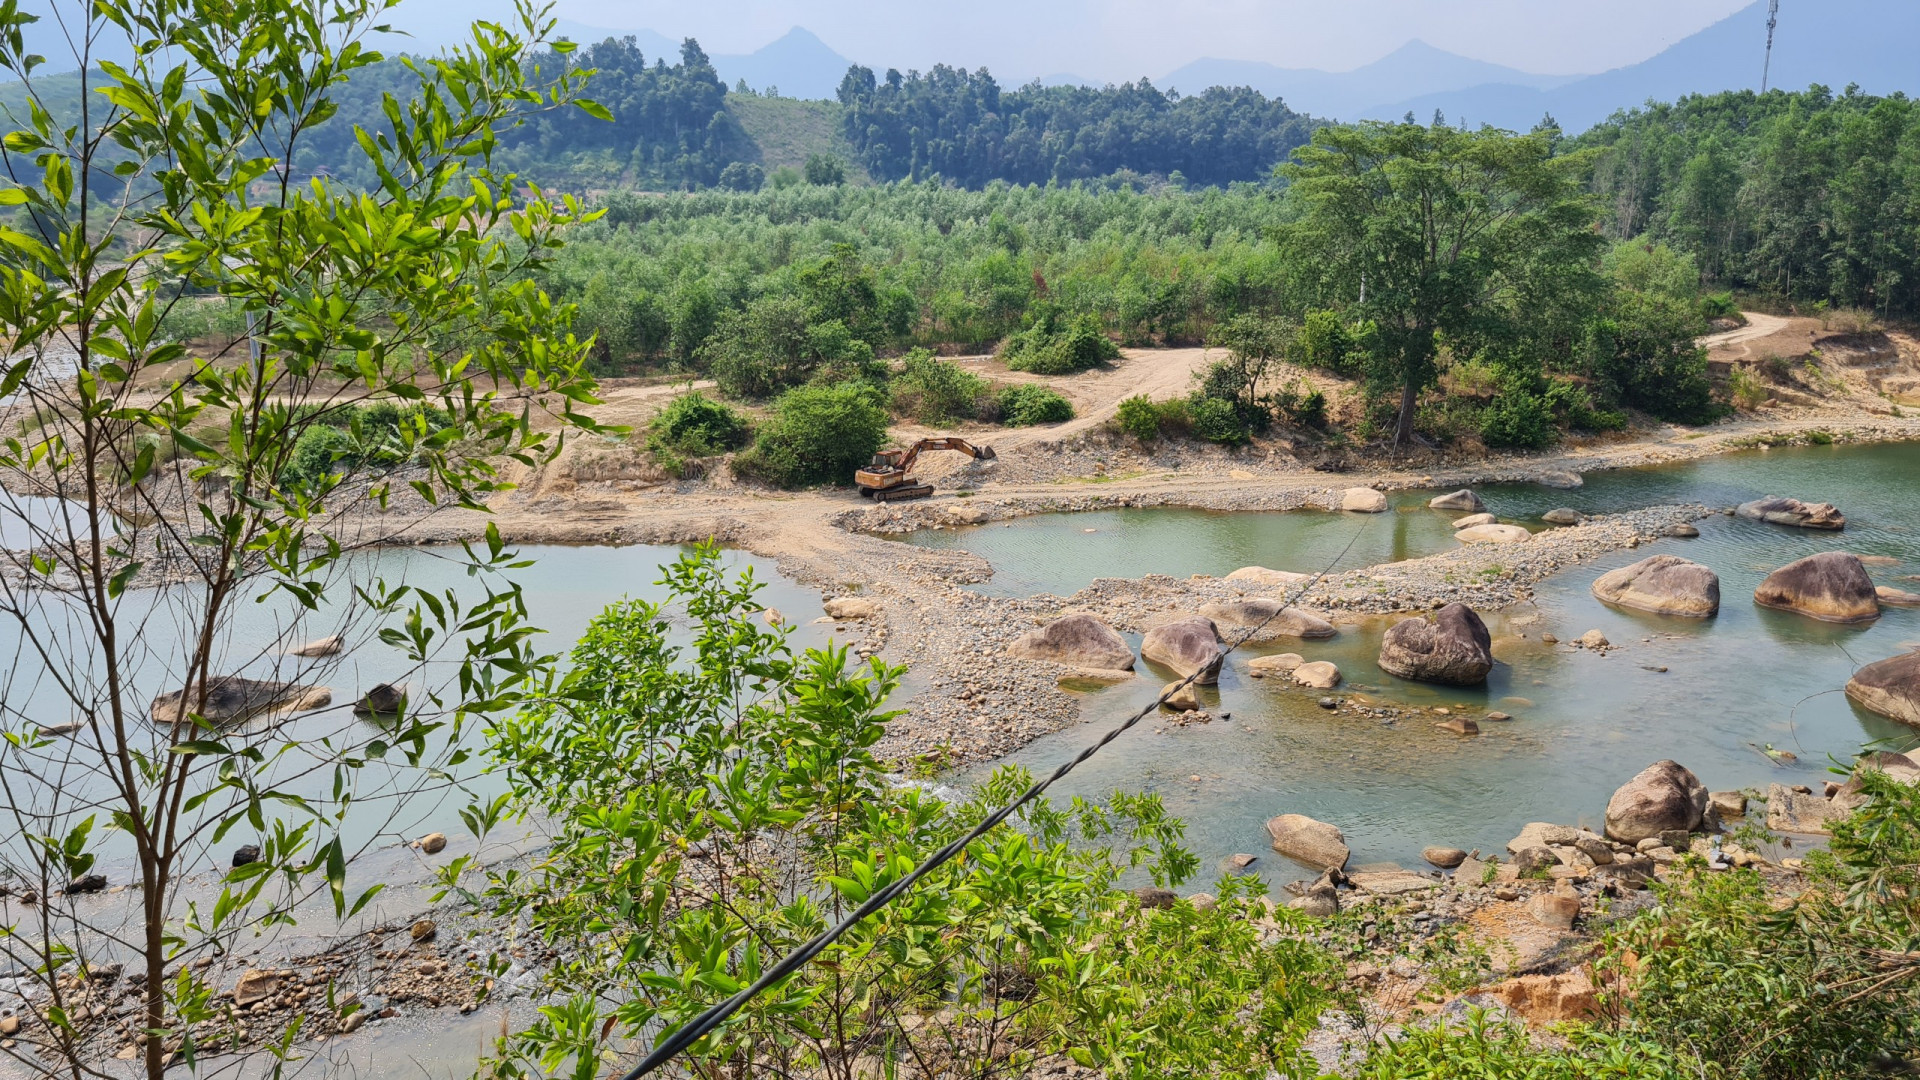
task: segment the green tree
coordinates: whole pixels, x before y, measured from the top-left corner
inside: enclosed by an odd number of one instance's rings
[[[735,459],[735,470],[779,487],[794,488],[822,484],[851,484],[854,471],[867,465],[887,438],[888,416],[876,401],[880,392],[869,384],[844,383],[804,386],[786,392],[775,402],[772,417],[761,425],[753,446]]]
[[[119,38],[132,58],[124,65],[78,66],[85,117],[61,124],[37,99],[39,57],[23,53],[24,11],[0,6],[0,62],[34,106],[5,138],[0,231],[0,330],[10,354],[0,388],[41,422],[0,432],[0,492],[33,491],[59,498],[64,512],[29,524],[33,556],[0,577],[0,614],[14,639],[0,768],[11,779],[0,805],[11,818],[0,860],[43,901],[9,905],[0,950],[32,1029],[5,1051],[32,1075],[105,1076],[118,1041],[70,996],[111,959],[140,991],[131,1026],[148,1035],[132,1069],[157,1080],[242,1022],[214,997],[236,944],[292,920],[303,901],[330,899],[336,916],[361,909],[379,890],[349,888],[348,867],[395,824],[396,805],[467,758],[458,741],[480,716],[509,707],[542,672],[498,536],[467,551],[473,570],[497,583],[480,603],[378,580],[348,560],[338,530],[375,545],[439,506],[477,508],[503,487],[502,457],[538,465],[555,447],[554,430],[594,427],[574,406],[592,401],[584,343],[531,278],[581,215],[576,203],[552,204],[494,165],[501,135],[532,114],[577,103],[578,73],[567,71],[541,91],[528,84],[532,45],[549,26],[523,4],[512,26],[478,24],[468,46],[404,69],[411,86],[389,95],[347,152],[378,182],[363,193],[309,180],[296,164],[302,135],[336,115],[345,81],[383,59],[364,43],[391,5],[387,0],[261,0],[240,4],[100,0],[63,12],[73,39],[104,50]],[[323,704],[315,684],[340,661],[290,655],[321,634],[341,634],[345,650],[391,647],[415,677],[396,714],[373,726]],[[245,313],[249,334],[218,355],[193,360],[159,329],[182,294],[213,296]],[[132,869],[127,908],[69,903],[59,893],[109,860]],[[229,864],[212,846],[245,838],[259,845],[257,861],[219,872],[201,903],[184,876]],[[273,597],[276,632],[240,631],[235,612]],[[287,709],[304,714],[259,725],[235,722]]]
[[[1420,393],[1435,381],[1441,345],[1523,338],[1539,295],[1574,284],[1589,271],[1603,243],[1592,229],[1597,213],[1581,188],[1583,158],[1555,158],[1547,137],[1434,125],[1370,123],[1320,129],[1281,171],[1292,183],[1287,196],[1298,205],[1302,219],[1287,231],[1287,241],[1314,291],[1373,324],[1377,335],[1371,374],[1376,385],[1400,392],[1393,442],[1402,447],[1410,440]]]
[[[845,166],[838,158],[828,154],[815,152],[809,155],[804,166],[804,177],[808,184],[820,186],[837,186],[845,183],[846,179]]]

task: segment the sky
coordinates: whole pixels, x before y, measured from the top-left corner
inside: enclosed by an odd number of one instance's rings
[[[1282,66],[1345,70],[1370,62],[1415,38],[1462,55],[1542,74],[1592,73],[1636,62],[1753,2],[1749,0],[965,0],[636,0],[559,0],[555,13],[590,25],[618,29],[653,29],[672,38],[694,36],[711,53],[749,53],[799,24],[858,62],[904,69],[941,63],[989,68],[1005,80],[1068,72],[1103,81],[1160,75],[1199,57],[1262,60]]]

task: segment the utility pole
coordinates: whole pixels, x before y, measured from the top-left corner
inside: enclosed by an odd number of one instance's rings
[[[1763,96],[1767,90],[1770,67],[1770,58],[1777,20],[1780,0],[1769,0],[1769,17],[1767,23],[1767,35],[1765,59],[1763,63],[1763,75],[1760,91]]]

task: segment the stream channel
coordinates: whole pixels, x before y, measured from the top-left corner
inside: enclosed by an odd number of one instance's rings
[[[1149,718],[1055,788],[1053,795],[1098,797],[1117,788],[1156,791],[1187,824],[1187,842],[1202,859],[1202,888],[1237,851],[1261,856],[1252,867],[1277,884],[1309,873],[1269,850],[1263,823],[1279,813],[1303,813],[1341,827],[1359,865],[1388,862],[1419,868],[1421,849],[1431,843],[1496,852],[1530,820],[1599,826],[1612,790],[1654,760],[1675,758],[1712,788],[1765,790],[1770,783],[1821,785],[1829,766],[1880,740],[1899,750],[1920,742],[1920,732],[1854,708],[1840,690],[1856,666],[1920,645],[1920,610],[1890,608],[1872,625],[1839,626],[1754,606],[1751,591],[1770,570],[1807,554],[1837,549],[1896,561],[1867,568],[1878,583],[1920,591],[1920,455],[1917,443],[1749,451],[1683,465],[1596,473],[1576,492],[1513,484],[1476,488],[1499,518],[1543,530],[1539,515],[1562,505],[1592,514],[1691,501],[1724,508],[1771,493],[1838,504],[1850,520],[1844,533],[1801,530],[1718,515],[1699,521],[1699,539],[1671,539],[1609,554],[1540,582],[1533,602],[1485,616],[1499,662],[1485,687],[1465,689],[1412,683],[1382,673],[1376,662],[1381,634],[1398,616],[1342,622],[1336,639],[1279,644],[1228,659],[1210,708],[1232,719],[1182,727]],[[1071,594],[1098,576],[1224,574],[1247,564],[1308,573],[1324,567],[1360,527],[1362,537],[1338,569],[1449,549],[1453,512],[1428,510],[1429,492],[1408,492],[1386,514],[1230,513],[1161,509],[1042,515],[1010,523],[909,534],[904,542],[973,551],[996,568],[982,592]],[[1704,563],[1721,575],[1722,609],[1716,620],[1688,620],[1610,608],[1588,591],[1598,575],[1662,551]],[[1319,708],[1319,693],[1245,675],[1246,657],[1283,650],[1334,661],[1347,677],[1335,696],[1365,695],[1377,703],[1506,712],[1511,722],[1480,721],[1482,734],[1467,739],[1433,728],[1439,714],[1363,720]],[[1004,760],[1044,772],[1154,697],[1174,673],[1141,661],[1142,678],[1085,696],[1082,722],[1031,744]],[[1543,631],[1567,641],[1597,627],[1619,648],[1605,654],[1540,643]],[[1762,751],[1768,746],[1793,752],[1798,762],[1777,765]]]

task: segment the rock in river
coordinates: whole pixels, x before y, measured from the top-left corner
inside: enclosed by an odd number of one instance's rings
[[[1583,487],[1584,481],[1580,474],[1568,471],[1554,470],[1545,470],[1535,474],[1534,481],[1546,487],[1571,490]]]
[[[1362,487],[1355,487],[1344,490],[1341,500],[1341,509],[1347,511],[1370,513],[1384,512],[1388,507],[1388,502],[1384,494],[1372,488]]]
[[[1754,592],[1755,602],[1762,606],[1790,611],[1827,622],[1846,623],[1867,621],[1879,617],[1880,609],[1875,586],[1857,557],[1843,552],[1827,551],[1794,561],[1772,572]]]
[[[1547,512],[1542,516],[1542,520],[1551,524],[1567,526],[1576,525],[1584,521],[1584,516],[1578,511],[1571,508],[1561,507]]]
[[[1016,658],[1047,661],[1081,667],[1111,670],[1131,670],[1135,662],[1134,654],[1124,638],[1110,626],[1088,614],[1074,614],[1063,617],[1025,634],[1008,647],[1008,655]]]
[[[1439,609],[1431,621],[1417,617],[1395,624],[1384,634],[1378,665],[1388,673],[1402,678],[1453,685],[1476,685],[1484,682],[1493,665],[1490,636],[1483,622],[1471,608],[1456,602]]]
[[[324,707],[331,702],[331,692],[324,687],[286,682],[250,679],[238,676],[214,678],[208,685],[205,705],[197,711],[208,721],[218,724],[238,722],[263,713],[279,711],[306,711]],[[181,705],[185,690],[175,690],[155,698],[150,705],[150,717],[157,723],[171,724],[183,716]],[[187,711],[193,712],[193,702],[188,702]]]
[[[1338,870],[1344,867],[1351,854],[1338,827],[1298,814],[1285,814],[1269,820],[1266,825],[1274,850],[1311,867],[1322,870]]]
[[[1877,599],[1882,605],[1897,607],[1920,607],[1920,593],[1916,593],[1886,586],[1879,586],[1876,590]]]
[[[1720,603],[1719,580],[1715,572],[1701,564],[1663,553],[1601,575],[1590,588],[1594,596],[1607,603],[1650,612],[1696,618],[1716,616]]]
[[[1458,530],[1483,525],[1494,524],[1498,519],[1491,513],[1483,512],[1469,515],[1456,519],[1451,523],[1453,528]]]
[[[1282,653],[1256,657],[1247,663],[1248,674],[1256,678],[1262,678],[1272,675],[1284,675],[1292,672],[1304,664],[1304,659],[1301,655],[1293,653]]]
[[[1840,530],[1845,527],[1846,517],[1831,503],[1809,504],[1796,499],[1770,496],[1739,505],[1736,512],[1740,516],[1772,523],[1811,529]]]
[[[1859,669],[1848,682],[1845,689],[1847,697],[1869,711],[1920,727],[1920,652],[1908,652],[1869,664]]]
[[[1455,534],[1455,538],[1464,543],[1515,543],[1529,541],[1532,535],[1528,530],[1520,526],[1505,524],[1482,524],[1459,529]]]
[[[1158,626],[1148,631],[1142,641],[1141,654],[1145,659],[1172,669],[1183,677],[1199,672],[1198,684],[1212,684],[1217,682],[1218,673],[1224,654],[1215,624],[1210,619],[1195,616]]]
[[[1200,615],[1212,620],[1218,626],[1234,632],[1229,635],[1237,640],[1239,632],[1260,628],[1248,642],[1259,643],[1285,637],[1313,639],[1334,637],[1337,631],[1332,623],[1315,613],[1298,607],[1284,606],[1280,601],[1269,599],[1248,599],[1236,601],[1210,603],[1200,608]]]
[[[1283,587],[1302,583],[1311,580],[1312,575],[1278,570],[1257,566],[1248,566],[1236,570],[1228,574],[1223,580],[1247,585],[1266,587]]]
[[[1197,687],[1193,684],[1176,681],[1164,685],[1161,694],[1161,707],[1177,712],[1197,711],[1203,708]]]
[[[1342,675],[1336,665],[1327,661],[1315,661],[1297,666],[1292,672],[1293,681],[1300,686],[1316,689],[1330,689],[1338,685],[1342,679]]]
[[[1606,808],[1605,829],[1607,837],[1620,842],[1636,844],[1670,830],[1691,831],[1699,827],[1708,805],[1709,792],[1693,773],[1671,760],[1662,760],[1651,765],[1615,791]]]
[[[1449,510],[1480,511],[1484,508],[1484,504],[1475,492],[1470,489],[1461,490],[1433,498],[1429,503],[1429,507],[1434,509]]]
[[[1817,794],[1805,794],[1777,783],[1770,785],[1767,797],[1766,827],[1771,831],[1807,834],[1828,834],[1832,823],[1844,819],[1848,813],[1847,808]]]
[[[1468,858],[1468,853],[1460,849],[1442,846],[1430,846],[1423,849],[1422,856],[1427,862],[1444,869],[1451,869],[1459,866]]]
[[[882,609],[879,602],[869,598],[849,596],[841,596],[823,601],[823,610],[834,619],[850,620],[866,619],[879,615]]]

